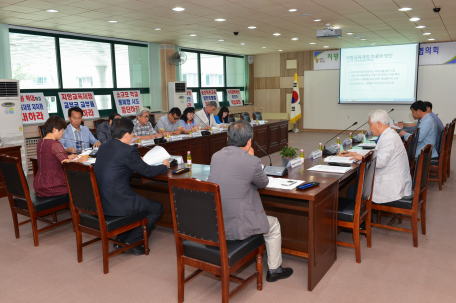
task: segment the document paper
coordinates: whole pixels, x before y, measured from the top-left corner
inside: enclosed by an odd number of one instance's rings
[[[304,183],[305,183],[305,181],[289,179],[279,178],[268,177],[269,179],[269,183],[266,187],[266,188],[270,188],[281,189],[291,190],[300,185]]]
[[[159,146],[155,146],[155,147],[146,153],[143,158],[143,161],[150,165],[158,165],[162,164],[163,160],[170,159],[170,155],[163,147]]]
[[[343,174],[347,172],[353,168],[349,167],[331,166],[327,165],[317,165],[307,170],[312,171],[317,171],[329,173],[336,173]]]
[[[350,157],[345,157],[333,156],[329,156],[324,159],[324,162],[332,162],[345,163],[350,164],[354,162],[353,160],[350,160]]]

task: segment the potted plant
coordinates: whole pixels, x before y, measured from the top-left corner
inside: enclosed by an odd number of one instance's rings
[[[288,144],[280,151],[280,155],[282,156],[282,165],[283,167],[287,167],[289,161],[292,159],[297,157],[297,152],[295,152],[299,149],[291,147],[292,143],[291,141],[290,143],[286,143]]]

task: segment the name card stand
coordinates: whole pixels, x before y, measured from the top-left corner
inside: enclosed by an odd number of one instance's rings
[[[343,142],[343,145],[351,145],[352,144],[352,140],[350,138],[346,138]]]
[[[361,139],[363,139],[364,138],[364,134],[359,133],[357,136]]]
[[[309,159],[316,159],[322,157],[322,151],[318,150],[314,150],[316,151],[312,151],[310,154]]]
[[[288,162],[287,167],[296,168],[296,167],[300,167],[302,165],[301,158],[299,157],[292,159]]]
[[[201,137],[202,135],[200,131],[196,132],[192,132],[192,136],[193,138],[197,137]]]

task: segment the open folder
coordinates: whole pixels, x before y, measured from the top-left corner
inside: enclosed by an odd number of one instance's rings
[[[170,155],[163,147],[159,146],[155,146],[154,148],[150,150],[144,155],[143,160],[145,162],[150,165],[158,165],[162,164],[163,160],[170,159]]]

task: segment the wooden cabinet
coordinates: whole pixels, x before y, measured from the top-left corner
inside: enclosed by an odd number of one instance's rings
[[[268,149],[268,129],[267,125],[259,125],[254,128],[254,139],[252,143],[252,147],[254,148],[255,154],[259,156],[260,157],[265,156],[264,152],[254,144],[255,140],[261,148],[265,151],[269,150]]]
[[[210,164],[210,160],[212,158],[213,154],[219,151],[225,147],[227,146],[227,134],[225,133],[219,133],[221,134],[212,135],[211,138],[210,143],[209,162],[209,163],[206,164]]]
[[[0,147],[0,154],[12,156],[17,157],[19,158],[19,162],[22,162],[21,157],[21,146],[19,145],[14,145],[12,146]],[[5,184],[1,174],[0,175],[0,198],[7,196],[7,192]]]

